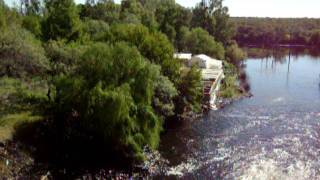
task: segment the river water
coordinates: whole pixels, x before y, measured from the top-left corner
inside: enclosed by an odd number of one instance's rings
[[[163,137],[163,142],[160,148],[164,157],[170,161],[170,168],[166,174],[185,179],[295,179],[320,179],[320,58],[303,53],[293,55],[289,52],[280,57],[274,56],[250,58],[244,61],[246,72],[253,97],[237,101],[220,110],[211,112],[203,118],[192,123],[187,123],[181,127],[169,130]]]

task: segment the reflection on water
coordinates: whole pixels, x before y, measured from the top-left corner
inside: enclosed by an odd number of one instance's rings
[[[320,179],[320,72],[320,59],[304,53],[297,54],[287,51],[286,57],[278,59],[274,57],[258,58],[251,58],[245,61],[246,70],[254,97],[236,102],[222,110],[211,112],[201,120],[183,128],[170,131],[164,136],[161,148],[164,156],[170,160],[172,166],[168,174],[174,174],[192,179],[301,179]]]

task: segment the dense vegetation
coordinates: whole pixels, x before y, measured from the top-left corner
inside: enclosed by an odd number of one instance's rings
[[[245,55],[231,39],[233,36],[227,8],[222,6],[222,0],[213,0],[208,3],[201,2],[193,9],[188,9],[176,4],[174,0],[123,0],[119,5],[110,0],[89,0],[84,4],[76,5],[73,0],[21,0],[18,8],[10,8],[0,0],[0,73],[2,86],[0,91],[1,105],[0,125],[8,125],[20,129],[14,122],[31,122],[38,121],[43,122],[40,134],[22,136],[32,138],[36,136],[27,147],[37,152],[37,147],[28,147],[41,140],[49,142],[46,150],[53,150],[59,147],[49,158],[55,161],[90,156],[75,152],[81,148],[85,152],[97,153],[103,160],[102,156],[114,156],[106,153],[111,152],[135,160],[144,160],[143,148],[147,146],[154,149],[158,146],[164,121],[183,118],[187,112],[200,110],[202,92],[200,71],[195,67],[186,69],[179,60],[173,58],[173,53],[178,51],[207,54],[217,59],[226,59],[234,64]],[[230,85],[234,87],[234,79]]]
[[[246,18],[239,17],[235,18],[231,18],[231,22],[235,25],[236,33],[234,38],[239,44],[244,45],[254,45],[273,46],[281,44],[300,45],[316,46],[320,46],[320,20],[318,19],[300,18],[302,19],[279,18],[281,19],[271,18]]]

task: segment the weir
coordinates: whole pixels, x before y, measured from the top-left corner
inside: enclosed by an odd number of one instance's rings
[[[221,82],[224,79],[223,62],[222,60],[217,60],[203,54],[192,56],[192,54],[188,53],[176,53],[174,56],[175,58],[183,60],[185,65],[188,67],[191,67],[195,65],[199,67],[201,70],[202,77],[203,93],[203,104],[205,109],[207,109],[216,110],[217,108],[216,103],[219,90],[220,90]]]

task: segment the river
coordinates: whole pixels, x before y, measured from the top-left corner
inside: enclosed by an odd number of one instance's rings
[[[287,50],[280,57],[275,54],[262,57],[249,58],[243,61],[253,97],[240,100],[233,103],[220,110],[211,112],[203,118],[192,123],[187,123],[177,128],[172,129],[163,135],[163,140],[160,149],[164,157],[170,161],[170,168],[167,174],[185,179],[297,179],[320,179],[320,58],[305,52],[294,53]]]

